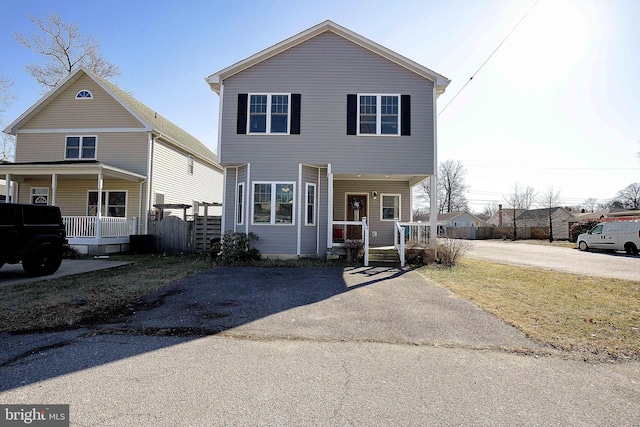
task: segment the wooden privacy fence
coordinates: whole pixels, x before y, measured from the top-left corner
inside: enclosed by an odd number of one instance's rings
[[[152,221],[150,227],[150,232],[153,236],[154,244],[154,248],[157,252],[174,254],[183,253],[206,253],[210,248],[210,242],[212,238],[220,238],[221,234],[221,216],[196,216],[191,219],[184,220],[175,216],[168,216],[159,221]]]

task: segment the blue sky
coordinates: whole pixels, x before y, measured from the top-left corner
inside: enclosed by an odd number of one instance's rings
[[[479,212],[490,200],[502,203],[516,182],[542,192],[554,187],[565,205],[578,205],[590,196],[603,203],[632,182],[640,182],[640,89],[638,46],[640,42],[640,3],[636,0],[539,0],[522,23],[452,103],[438,117],[438,160],[459,160],[467,167],[470,207]],[[105,58],[119,65],[122,73],[114,82],[201,140],[214,151],[217,146],[218,99],[203,78],[328,18],[453,80],[445,94],[438,99],[439,110],[449,103],[536,0],[507,0],[333,1],[226,1],[110,0],[81,2],[68,0],[13,0],[6,4],[0,18],[0,72],[13,81],[18,98],[2,119],[8,124],[40,98],[42,90],[23,68],[41,59],[11,39],[15,32],[30,34],[36,30],[27,15],[44,18],[49,12],[59,13],[65,22],[75,22],[84,34],[93,34],[98,38]]]

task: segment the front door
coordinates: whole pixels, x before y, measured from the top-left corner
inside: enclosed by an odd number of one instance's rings
[[[363,217],[367,217],[367,194],[354,194],[347,196],[347,221],[361,221]],[[347,239],[362,239],[362,226],[347,226]]]

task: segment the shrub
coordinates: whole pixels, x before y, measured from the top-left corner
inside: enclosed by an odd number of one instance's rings
[[[250,242],[258,240],[258,236],[251,232],[249,234],[238,232],[226,231],[218,242],[213,242],[211,252],[212,259],[222,265],[234,265],[251,261],[256,261],[260,259],[260,252],[255,248],[250,248]]]
[[[438,249],[437,254],[441,264],[447,267],[452,267],[456,265],[458,261],[471,247],[471,243],[465,240],[445,238],[442,242],[438,244]]]
[[[427,256],[426,258],[427,250],[422,245],[415,241],[411,240],[405,243],[405,262],[411,265],[423,265],[428,263]]]
[[[346,258],[348,263],[357,263],[359,259],[364,258],[364,244],[362,240],[356,239],[346,239],[344,242],[344,246],[346,250]]]
[[[592,229],[594,226],[598,224],[598,221],[592,220],[585,220],[578,223],[573,224],[570,228],[570,241],[576,243],[577,239],[580,234],[585,233]]]

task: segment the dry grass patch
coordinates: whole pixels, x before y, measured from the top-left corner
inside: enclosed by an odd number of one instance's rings
[[[19,284],[0,287],[0,332],[34,331],[70,327],[103,316],[108,316],[126,309],[136,303],[140,297],[167,285],[172,282],[212,267],[211,261],[206,256],[182,256],[141,255],[126,257],[111,257],[115,260],[132,260],[134,264],[79,275],[41,281],[28,284]]]
[[[464,258],[457,266],[451,269],[424,267],[419,270],[425,277],[447,288],[522,331],[535,341],[568,351],[581,353],[585,358],[605,360],[610,359],[629,359],[640,360],[640,282],[585,276],[516,266],[502,265]]]

